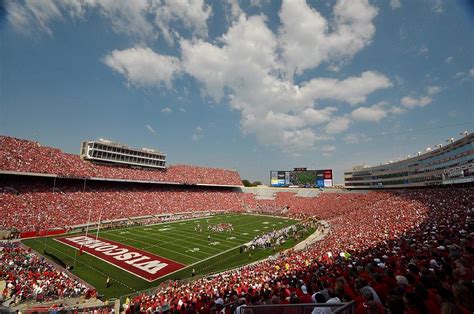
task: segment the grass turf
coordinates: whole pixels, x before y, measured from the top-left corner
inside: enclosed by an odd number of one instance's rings
[[[148,282],[88,254],[80,255],[72,248],[53,240],[53,237],[23,240],[23,243],[40,252],[46,251],[54,255],[65,263],[72,265],[76,261],[73,273],[84,280],[95,286],[99,293],[108,298],[117,297],[156,286],[161,282],[170,279],[183,279],[191,276],[191,269],[195,269],[197,275],[203,275],[216,272],[250,263],[274,254],[273,249],[261,249],[253,251],[250,259],[248,253],[240,253],[239,247],[250,241],[256,236],[274,229],[278,230],[297,222],[291,219],[241,214],[224,214],[205,218],[157,224],[150,226],[140,226],[110,230],[99,231],[99,237],[108,239],[147,251],[183,264],[188,267],[152,282]],[[225,232],[212,232],[207,230],[208,224],[231,223],[234,229],[231,233]],[[291,239],[276,249],[279,251],[296,245],[296,240]],[[110,288],[105,287],[107,275],[113,280]],[[203,227],[202,233],[193,230],[198,223]],[[209,244],[208,234],[212,236]],[[311,233],[311,231],[304,236],[301,240]],[[95,236],[95,232],[91,232],[91,236]]]

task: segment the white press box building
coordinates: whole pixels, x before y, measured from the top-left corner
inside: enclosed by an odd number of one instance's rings
[[[141,167],[158,168],[164,169],[166,162],[166,155],[156,150],[144,148],[139,149],[131,148],[125,145],[112,142],[108,140],[100,139],[96,141],[86,141],[82,142],[80,155],[84,159],[98,162],[118,164]]]

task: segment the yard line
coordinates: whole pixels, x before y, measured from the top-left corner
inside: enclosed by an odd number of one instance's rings
[[[217,253],[218,252],[222,251],[220,249],[213,247],[209,247],[208,245],[204,245],[191,242],[184,240],[180,237],[181,238],[178,238],[171,236],[166,235],[161,233],[159,234],[143,231],[139,231],[135,230],[135,235],[145,238],[149,239],[153,239],[148,236],[138,234],[147,234],[155,237],[159,239],[161,237],[165,237],[171,239],[175,242],[164,241],[161,243],[166,244],[171,244],[175,245],[174,243],[177,241],[187,243],[191,245],[200,247],[208,249],[217,250]],[[204,252],[210,254],[215,254],[216,252],[210,252],[205,250],[201,250],[199,251]],[[204,241],[208,244],[208,240],[201,240],[199,241]],[[190,247],[186,247],[186,249],[190,249]],[[184,237],[187,238],[193,238],[191,237]],[[193,239],[197,240],[196,238]]]
[[[253,236],[251,237],[246,237],[242,236],[239,234],[235,234],[235,230],[234,229],[234,233],[211,233],[215,236],[222,239],[222,241],[226,242],[230,242],[234,244],[236,244],[240,242],[238,241],[233,241],[225,239],[229,236],[233,236],[237,238],[239,238],[247,242],[257,235],[262,234],[265,230],[262,228],[261,232],[255,232],[252,230],[253,231],[248,234]],[[253,222],[235,225],[235,228],[239,228],[245,226],[250,226],[260,224],[264,221],[257,221],[259,222],[251,221]],[[193,231],[191,232],[195,231],[191,228],[188,229]],[[210,231],[206,230],[202,232],[205,233],[203,232],[208,232]],[[186,229],[182,227],[181,227],[179,228]],[[288,224],[288,226],[290,225],[292,224]],[[270,231],[271,229],[267,230]]]
[[[164,236],[166,236],[165,237],[184,242],[189,243],[194,245],[196,243],[192,242],[186,241],[186,239],[191,239],[197,240],[208,244],[207,235],[210,233],[205,233],[203,230],[203,233],[197,233],[202,236],[199,236],[199,238],[196,238],[197,232],[196,234],[193,230],[188,232],[194,235],[189,236],[183,236],[183,232],[180,232],[180,230],[176,230],[175,232],[168,230],[168,231],[161,233],[158,234]],[[236,244],[240,242],[227,240],[219,239],[215,240],[219,240],[227,242],[231,242],[232,244]],[[152,235],[156,235],[156,233],[154,233],[146,231],[141,231],[139,232],[144,233]],[[172,236],[166,235],[169,234],[174,234],[179,235],[179,239]],[[202,246],[206,247],[208,246],[204,245]]]
[[[163,249],[174,253],[188,257],[197,260],[201,260],[198,258],[182,253],[166,248],[162,246],[159,246],[155,244],[138,240],[134,239],[130,239],[130,238],[114,234],[108,234],[109,236],[113,236],[126,239],[130,241],[130,240],[136,242],[148,245],[150,245],[159,249]]]

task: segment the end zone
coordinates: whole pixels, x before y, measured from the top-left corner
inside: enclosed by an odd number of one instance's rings
[[[80,236],[54,238],[54,240],[89,254],[99,259],[147,281],[151,282],[187,266],[145,251],[120,243],[111,240],[80,235]]]

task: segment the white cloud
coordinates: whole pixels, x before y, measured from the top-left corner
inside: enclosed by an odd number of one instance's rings
[[[330,21],[326,20],[319,12],[312,8],[303,0],[285,0],[282,5],[279,15],[282,25],[279,38],[286,62],[285,66],[287,74],[291,77],[294,72],[301,74],[305,70],[313,68],[330,59],[338,59],[352,56],[370,43],[375,33],[375,27],[372,22],[377,14],[377,9],[369,4],[368,0],[338,0],[333,9],[334,18]]]
[[[336,134],[341,133],[345,131],[349,128],[351,121],[349,118],[345,117],[337,117],[328,123],[326,127],[326,132],[330,134]]]
[[[364,102],[366,101],[366,97],[377,90],[387,88],[393,85],[387,77],[379,73],[371,71],[367,71],[358,77],[349,77],[344,80],[340,80],[324,78],[319,78],[313,79],[308,82],[303,84],[300,90],[303,98],[318,99],[334,99],[347,102],[353,105]]]
[[[181,107],[179,109],[180,112],[186,113],[186,109]]]
[[[387,117],[387,113],[382,106],[374,105],[375,106],[367,107],[360,107],[351,112],[351,116],[353,120],[358,121],[369,121],[378,122],[383,119]]]
[[[227,0],[222,2],[226,5],[223,7],[227,10],[226,18],[228,22],[236,21],[244,13],[240,7],[238,1],[239,0]]]
[[[401,0],[390,0],[390,5],[392,9],[399,9],[401,6]]]
[[[354,105],[363,103],[371,93],[392,86],[390,80],[383,74],[373,71],[366,71],[360,74],[338,79],[313,76],[295,86],[292,67],[288,49],[289,40],[284,25],[278,33],[270,31],[265,15],[248,16],[243,11],[224,34],[210,42],[202,38],[184,39],[179,40],[181,55],[179,60],[157,54],[148,48],[149,60],[154,63],[161,63],[154,74],[144,76],[141,71],[130,74],[129,66],[123,62],[117,64],[109,62],[111,67],[123,74],[131,85],[170,85],[176,73],[186,73],[195,79],[200,84],[203,94],[210,97],[212,101],[228,103],[232,109],[241,114],[240,125],[243,134],[254,135],[259,143],[279,147],[282,151],[291,153],[314,149],[319,143],[334,139],[323,131],[336,134],[345,131],[351,122],[348,116],[332,117],[338,109],[323,104],[321,100],[333,100]],[[318,46],[326,45],[324,59],[329,64],[341,64],[341,57],[349,57],[369,43],[375,29],[371,22],[377,11],[364,0],[356,1],[352,10],[348,7],[348,2],[341,0],[336,5],[333,32],[323,31],[324,39]],[[310,11],[308,15],[320,14],[299,2],[297,10]],[[138,62],[142,64],[145,72],[149,72],[154,66],[140,58]],[[281,9],[280,14],[286,14],[294,6],[291,1],[284,3],[288,7]],[[163,73],[157,72],[159,68],[169,69],[167,77],[162,77]],[[305,64],[305,68],[317,66],[320,62]],[[199,133],[194,132],[192,138],[199,141]],[[135,52],[129,55],[139,55]]]
[[[330,121],[332,113],[334,113],[338,109],[334,107],[327,107],[325,108],[320,110],[312,109],[314,108],[309,108],[305,109],[302,113],[302,118],[308,123],[312,125],[315,124],[321,124]]]
[[[154,21],[155,23],[161,31],[168,43],[173,42],[174,37],[178,37],[171,28],[171,23],[179,22],[183,24],[188,30],[192,30],[193,35],[197,35],[201,37],[207,37],[207,20],[213,11],[209,5],[204,4],[204,0],[164,0],[161,5],[157,6],[156,10],[154,11],[155,17]]]
[[[156,134],[156,130],[151,126],[148,124],[145,125],[145,126],[148,131],[153,134]]]
[[[48,35],[52,36],[53,34],[49,26],[50,22],[62,18],[62,14],[56,3],[56,1],[52,0],[36,1],[32,0],[28,0],[23,3],[19,2],[7,1],[5,8],[7,12],[7,19],[13,26],[17,30],[24,32],[26,32],[30,25],[34,23],[36,27],[47,33]]]
[[[103,58],[103,62],[111,68],[126,77],[129,84],[137,86],[158,86],[163,85],[170,87],[174,77],[180,70],[179,59],[172,56],[166,56],[158,54],[149,48],[136,47],[120,51],[116,49]]]
[[[453,61],[453,57],[451,56],[450,56],[446,58],[445,61],[445,62],[449,64],[450,63]]]
[[[9,22],[18,30],[26,31],[26,29],[32,30],[38,27],[52,36],[50,25],[53,21],[64,20],[64,14],[74,18],[84,19],[86,12],[95,10],[110,22],[114,32],[124,34],[141,39],[155,39],[160,32],[168,42],[172,43],[175,37],[183,37],[175,30],[171,31],[170,25],[179,23],[194,36],[207,37],[207,20],[213,11],[209,5],[204,4],[204,0],[111,0],[24,0],[7,6],[7,14]]]
[[[168,107],[166,107],[162,109],[161,112],[166,114],[171,113],[172,113],[172,109]]]
[[[343,137],[343,141],[347,144],[357,144],[361,143],[368,142],[372,141],[372,138],[368,137],[366,134],[362,133],[350,133]]]
[[[403,114],[407,112],[407,109],[406,108],[398,107],[393,107],[389,109],[388,112],[391,113],[399,115],[399,114]]]
[[[437,94],[441,91],[441,87],[439,86],[429,86],[427,89],[428,96],[429,95],[431,96]]]
[[[427,96],[423,96],[419,98],[415,98],[410,96],[406,96],[401,99],[401,105],[407,108],[411,109],[417,107],[423,107],[431,103],[433,99]]]
[[[474,76],[474,68],[471,68],[469,71],[470,76]]]

